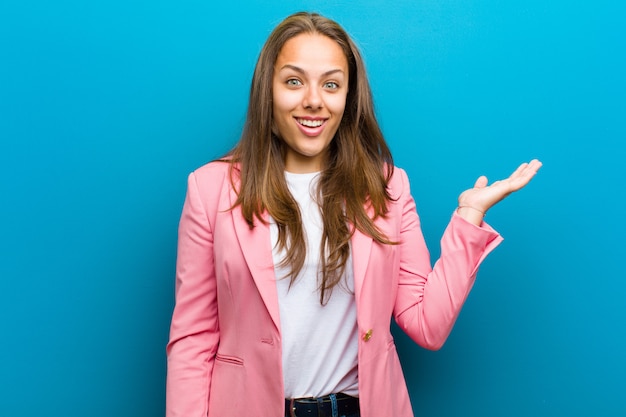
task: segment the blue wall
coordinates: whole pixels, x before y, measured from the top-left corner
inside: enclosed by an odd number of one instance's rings
[[[440,352],[426,352],[396,332],[415,409],[419,416],[549,416],[626,415],[626,289],[623,164],[626,133],[626,7],[615,1],[383,1],[276,1],[216,2],[206,1],[150,1],[4,0],[0,5],[0,334],[0,414],[9,416],[126,417],[162,415],[164,407],[165,347],[172,304],[177,224],[189,171],[224,152],[238,139],[254,60],[271,28],[289,12],[312,8],[338,20],[354,35],[366,58],[382,124],[398,164],[408,170],[433,256],[438,255],[438,240],[461,192],[480,174],[501,178],[520,162],[538,156],[546,165],[530,186],[489,212],[488,219],[507,239],[484,263],[477,283],[446,346]]]

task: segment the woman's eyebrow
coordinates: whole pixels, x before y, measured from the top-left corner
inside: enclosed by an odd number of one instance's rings
[[[306,72],[305,70],[297,66],[290,64],[285,64],[284,66],[280,68],[280,70],[289,69],[304,75]],[[338,68],[334,69],[332,69],[323,73],[322,76],[328,76],[332,74],[340,72],[341,73],[345,72],[342,69]]]

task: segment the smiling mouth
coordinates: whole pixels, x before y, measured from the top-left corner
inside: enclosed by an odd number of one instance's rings
[[[326,120],[322,119],[318,119],[314,120],[306,119],[296,118],[297,123],[298,123],[303,126],[313,128],[319,127],[324,124]]]

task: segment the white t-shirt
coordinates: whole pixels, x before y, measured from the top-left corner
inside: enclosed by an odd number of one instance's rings
[[[279,266],[285,254],[277,249],[278,228],[271,218],[270,228],[279,302],[282,340],[282,352],[285,398],[316,397],[340,392],[358,397],[357,358],[358,350],[356,303],[354,295],[352,260],[348,260],[342,282],[333,288],[332,294],[326,305],[321,305],[318,286],[320,247],[323,227],[319,206],[314,200],[319,173],[296,174],[285,172],[289,189],[300,208],[307,246],[307,256],[303,267],[293,285],[289,288],[288,270]]]

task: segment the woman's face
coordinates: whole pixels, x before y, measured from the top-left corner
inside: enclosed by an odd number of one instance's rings
[[[275,132],[286,144],[285,166],[287,171],[297,173],[315,172],[320,170],[330,144],[340,124],[345,107],[348,88],[348,63],[342,49],[334,40],[319,34],[301,34],[287,41],[283,46],[275,62],[273,81],[273,118]]]

